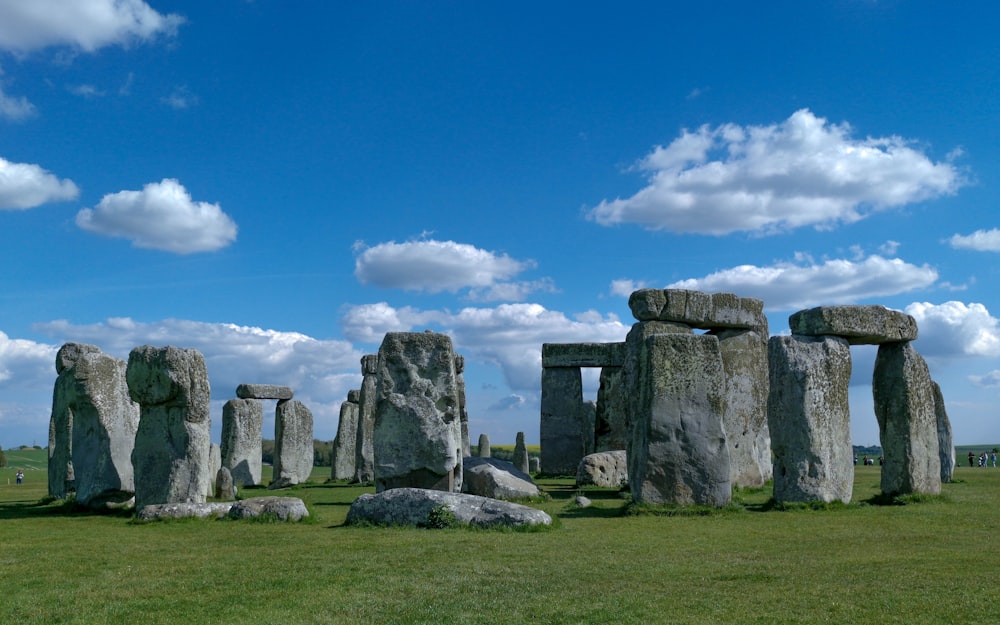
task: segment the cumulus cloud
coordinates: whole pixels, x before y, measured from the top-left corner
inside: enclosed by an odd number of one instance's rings
[[[451,336],[457,349],[471,359],[499,366],[511,390],[530,391],[538,389],[541,364],[541,344],[547,342],[614,342],[623,340],[629,328],[612,315],[604,317],[596,313],[584,313],[572,319],[560,312],[547,310],[542,305],[526,303],[504,304],[491,308],[467,307],[456,313],[445,311],[422,311],[411,308],[396,309],[385,303],[351,307],[342,316],[341,322],[347,336],[368,337],[373,342],[380,341],[385,331],[409,331],[429,329],[445,332]]]
[[[150,41],[160,36],[173,36],[184,21],[182,16],[175,14],[161,15],[142,0],[13,0],[0,3],[0,49],[24,54],[52,46],[64,46],[88,52],[110,45],[128,46],[133,43]]]
[[[142,191],[126,191],[105,195],[95,209],[83,209],[76,215],[76,224],[82,229],[104,235],[130,239],[136,247],[162,250],[182,254],[219,250],[236,240],[237,227],[234,221],[222,211],[219,205],[205,202],[193,202],[189,193],[176,179],[165,179],[159,183],[146,184]]]
[[[905,312],[913,316],[917,322],[919,330],[918,348],[923,356],[934,357],[981,356],[992,357],[1000,356],[1000,324],[982,303],[966,303],[955,301],[949,301],[942,304],[933,304],[925,302],[915,302],[906,307]]]
[[[953,193],[966,182],[951,162],[934,163],[908,141],[897,136],[854,139],[849,124],[831,124],[804,108],[780,123],[767,126],[706,125],[693,132],[685,131],[669,145],[656,147],[638,166],[648,174],[649,184],[630,198],[601,201],[587,216],[600,224],[635,223],[652,230],[721,235],[741,231],[771,234],[805,226],[826,227],[858,221],[873,212]]]
[[[526,405],[526,398],[522,395],[516,394],[512,394],[496,401],[487,408],[488,410],[505,411],[519,410]]]
[[[888,259],[875,254],[860,261],[835,259],[816,264],[803,257],[794,262],[780,263],[770,266],[743,265],[719,271],[704,277],[684,280],[670,284],[667,288],[679,288],[715,292],[729,292],[762,299],[768,310],[796,310],[824,304],[848,304],[871,298],[894,295],[930,286],[938,279],[938,272],[928,265],[916,266],[896,258]]]
[[[4,93],[2,88],[0,88],[0,119],[5,119],[16,122],[24,120],[34,116],[37,112],[36,107],[23,97],[15,97],[9,96]]]
[[[636,281],[628,279],[619,279],[611,281],[610,289],[610,293],[616,296],[629,297],[633,291],[649,287],[649,284],[645,281]]]
[[[953,248],[960,249],[968,249],[978,251],[1000,252],[1000,229],[995,228],[988,230],[978,230],[969,235],[962,235],[956,234],[949,238],[948,242]]]
[[[521,301],[531,292],[554,289],[550,279],[528,282],[511,282],[511,278],[536,265],[533,260],[519,261],[501,253],[480,249],[472,245],[452,241],[420,240],[401,243],[392,241],[370,247],[356,246],[355,276],[363,284],[371,284],[381,287],[436,293],[445,291],[454,293],[462,289],[470,289],[468,298],[477,301]]]
[[[0,389],[15,389],[22,390],[50,387],[55,376],[55,359],[57,347],[23,339],[13,339],[0,330]]]
[[[72,181],[65,179],[61,180],[38,165],[12,162],[0,157],[0,209],[26,209],[50,202],[74,200],[79,194],[78,188]]]
[[[993,370],[982,376],[970,376],[969,379],[977,386],[984,388],[1000,388],[1000,370]]]

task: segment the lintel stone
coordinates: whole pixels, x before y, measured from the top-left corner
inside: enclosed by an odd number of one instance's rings
[[[545,343],[542,347],[542,368],[555,367],[619,367],[623,365],[625,357],[625,342],[618,343]]]
[[[294,392],[290,387],[277,385],[263,384],[240,384],[236,390],[237,397],[243,399],[268,399],[287,400],[292,399]]]
[[[913,317],[903,312],[889,309],[879,305],[854,305],[852,306],[825,306],[799,311],[790,316],[789,325],[793,334],[805,336],[839,336],[845,338],[852,345],[870,344],[875,345],[916,340],[918,333],[917,323]]]
[[[731,328],[736,329],[766,329],[766,319],[763,314],[763,301],[755,298],[741,297],[731,293],[710,293],[683,289],[641,289],[632,293],[629,300],[629,306],[635,318],[640,321],[667,321],[684,323],[694,328],[711,330]]]

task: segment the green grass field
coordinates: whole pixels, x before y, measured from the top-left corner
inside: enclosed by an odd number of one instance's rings
[[[944,485],[943,497],[906,505],[881,506],[865,503],[879,492],[879,467],[857,467],[853,505],[779,512],[768,508],[769,489],[737,492],[738,509],[706,516],[620,516],[625,500],[615,491],[595,489],[583,491],[595,504],[581,511],[572,505],[577,491],[569,480],[541,480],[552,500],[536,505],[558,518],[558,527],[541,533],[343,527],[350,501],[369,488],[323,483],[329,468],[317,469],[311,482],[287,493],[305,499],[313,515],[311,522],[296,524],[219,521],[186,521],[137,524],[128,517],[80,513],[40,502],[46,494],[46,470],[29,467],[31,452],[0,470],[0,624],[135,624],[249,623],[282,625],[348,623],[600,623],[841,623],[981,623],[995,620],[1000,591],[992,570],[1000,550],[1000,469],[957,469],[955,483]],[[26,484],[12,485],[18,461],[26,466]]]

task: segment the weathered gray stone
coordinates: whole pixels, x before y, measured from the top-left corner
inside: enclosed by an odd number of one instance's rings
[[[529,458],[525,442],[525,436],[524,432],[517,432],[516,437],[515,448],[513,454],[513,465],[520,471],[526,475],[529,471]]]
[[[954,469],[956,465],[956,459],[952,428],[949,419],[940,387],[936,382],[932,382],[934,397],[939,449],[939,456],[941,468],[941,481],[948,484],[952,481]]]
[[[360,389],[352,389],[348,391],[347,401],[352,403],[359,404],[360,402]]]
[[[464,459],[462,492],[497,499],[515,499],[539,496],[540,491],[537,486],[526,472],[520,471],[512,463],[495,458],[468,457]]]
[[[542,347],[542,367],[621,367],[625,357],[625,343],[570,343],[566,344],[554,343],[544,343]]]
[[[489,436],[484,433],[480,434],[478,444],[478,457],[485,458],[491,458],[491,448]]]
[[[68,493],[75,490],[75,478],[72,461],[73,415],[64,397],[77,396],[76,384],[71,375],[64,380],[62,374],[73,366],[84,354],[100,352],[99,348],[92,345],[73,343],[65,343],[57,352],[55,363],[57,375],[53,393],[53,407],[50,417],[48,443],[48,495],[57,498],[65,498]]]
[[[216,488],[216,481],[219,471],[222,467],[221,454],[221,450],[220,446],[214,443],[210,443],[209,452],[209,476],[211,477],[206,494],[206,498],[215,496]]]
[[[151,521],[169,519],[192,518],[192,517],[205,519],[210,518],[221,518],[227,515],[234,504],[233,502],[176,502],[178,503],[148,504],[138,510],[137,519],[144,521]]]
[[[850,348],[846,339],[832,336],[811,337],[793,336],[772,336],[769,341],[769,384],[768,419],[774,463],[774,497],[778,502],[839,501],[850,502],[853,483],[853,453],[851,444],[848,387],[851,371]]]
[[[723,423],[729,448],[732,484],[742,487],[759,487],[771,479],[773,470],[767,416],[768,391],[769,387],[767,335],[750,330],[723,330],[711,333],[718,337],[725,378],[725,409],[723,413]]]
[[[614,451],[597,452],[584,457],[580,463],[576,475],[576,486],[593,486],[615,488],[619,488],[629,483],[627,454],[625,450],[612,450]]]
[[[459,409],[461,428],[462,452],[462,457],[470,457],[472,454],[469,427],[469,416],[467,411],[466,398],[466,387],[463,374],[465,363],[464,356],[455,354],[456,383],[459,400]]]
[[[128,396],[125,361],[112,357],[89,345],[68,344],[61,349],[57,361],[57,369],[61,369],[56,381],[53,399],[53,422],[62,424],[49,430],[66,434],[59,428],[70,427],[69,463],[57,463],[65,472],[50,481],[50,491],[62,483],[64,491],[53,496],[65,496],[67,487],[75,488],[77,504],[95,508],[114,507],[132,499],[134,495],[134,475],[131,458],[139,416],[139,407]],[[58,455],[50,446],[50,460]]]
[[[878,345],[888,343],[915,340],[919,332],[914,317],[902,312],[888,309],[878,305],[852,305],[850,306],[825,306],[799,311],[790,316],[789,323],[792,333],[805,336],[821,336],[830,335],[844,337],[851,345],[868,344]]]
[[[385,335],[378,354],[378,396],[374,429],[374,465],[377,492],[393,488],[410,487],[454,491],[461,490],[463,446],[454,353],[451,338],[444,334],[429,332],[390,332]]]
[[[542,369],[540,420],[540,446],[546,472],[555,475],[572,475],[579,461],[586,453],[586,442],[588,435],[584,418],[582,392],[582,379],[580,369],[576,367],[550,367]]]
[[[272,516],[282,521],[296,522],[310,515],[302,499],[291,497],[285,497],[267,496],[244,499],[234,503],[228,512],[228,518],[235,519],[257,518],[264,516]]]
[[[399,488],[384,491],[377,494],[363,494],[352,503],[347,518],[347,524],[364,523],[389,526],[409,526],[432,527],[432,514],[443,509],[449,510],[459,524],[483,527],[513,527],[531,525],[551,525],[552,520],[545,512],[519,504],[473,495],[415,488]]]
[[[541,472],[541,465],[540,458],[532,456],[533,457],[529,457],[529,465],[530,473],[537,474]]]
[[[596,402],[592,400],[586,400],[581,403],[581,435],[583,444],[582,448],[585,455],[595,452],[596,405]]]
[[[209,473],[210,433],[210,386],[204,358],[199,351],[169,346],[160,348],[147,345],[134,348],[130,353],[126,373],[130,397],[140,405],[140,417],[132,457],[135,480],[136,508],[141,509],[150,504],[173,503],[203,503],[211,477]]]
[[[595,411],[595,452],[606,451],[626,448],[630,434],[626,427],[627,420],[626,411],[626,397],[624,393],[623,369],[619,367],[605,367],[601,371]]]
[[[221,451],[222,465],[230,470],[235,484],[243,487],[262,484],[262,442],[263,408],[261,401],[256,399],[230,399],[223,405],[222,416]]]
[[[881,486],[883,493],[891,495],[915,493],[938,494],[941,490],[941,471],[935,397],[927,364],[909,342],[881,344],[878,350],[873,378],[873,393],[885,463],[881,471]]]
[[[361,366],[363,377],[362,386],[359,392],[359,417],[355,450],[355,474],[354,481],[361,483],[369,483],[374,481],[374,460],[373,441],[375,418],[375,411],[377,402],[378,366],[378,356],[374,354],[369,354],[361,357]]]
[[[763,303],[760,299],[742,297],[729,293],[721,293],[711,294],[698,291],[679,289],[642,289],[632,293],[629,300],[629,305],[634,317],[640,321],[665,321],[676,322],[700,329],[752,329],[767,335],[767,322],[763,312]]]
[[[236,498],[237,490],[232,474],[227,467],[221,467],[216,474],[214,498],[225,500],[233,500]]]
[[[581,495],[577,495],[574,501],[575,505],[579,508],[583,509],[592,506],[592,501],[585,496]]]
[[[275,438],[273,468],[273,479],[267,488],[272,489],[283,488],[308,481],[314,462],[313,416],[310,410],[302,403],[297,400],[280,400],[276,406],[275,421]]]
[[[237,397],[243,399],[257,399],[288,400],[293,398],[295,392],[290,387],[278,385],[266,384],[239,384],[236,390]]]
[[[356,446],[359,417],[359,404],[350,400],[352,392],[356,398],[360,395],[359,391],[351,391],[348,395],[348,401],[343,402],[340,408],[338,428],[331,452],[331,478],[338,480],[351,480],[355,475]]]
[[[628,454],[630,487],[634,501],[655,504],[725,506],[731,501],[730,460],[722,418],[724,406],[724,377],[718,338],[707,335],[663,334],[648,337],[644,352],[643,379],[639,382],[643,391],[633,432],[633,442]]]

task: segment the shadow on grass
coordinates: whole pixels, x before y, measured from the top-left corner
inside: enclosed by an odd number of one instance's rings
[[[47,497],[41,500],[30,502],[21,502],[17,501],[0,503],[0,520],[13,520],[34,518],[73,517],[93,516],[131,518],[134,512],[130,509],[93,509],[77,504],[74,499],[56,500]]]

